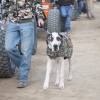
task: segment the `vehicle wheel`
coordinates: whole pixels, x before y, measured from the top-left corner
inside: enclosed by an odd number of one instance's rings
[[[65,22],[66,18],[62,17],[61,18],[61,32],[65,32],[66,31],[65,26]]]
[[[4,31],[0,29],[0,78],[8,78],[13,76],[15,69],[14,70],[11,66],[11,65],[10,61],[11,63],[10,59],[7,54],[5,50],[4,44],[5,44],[4,40],[5,42],[5,31]]]
[[[35,55],[37,50],[37,45],[38,37],[37,26],[37,22],[35,18],[34,19],[34,44],[33,48],[32,55]]]
[[[60,11],[56,8],[52,8],[54,9],[50,9],[48,15],[47,29],[50,33],[54,32],[58,32],[59,33],[61,31],[60,26]]]
[[[72,8],[72,16],[71,20],[74,21],[77,19],[77,7],[78,9],[77,1],[75,1],[74,6]]]

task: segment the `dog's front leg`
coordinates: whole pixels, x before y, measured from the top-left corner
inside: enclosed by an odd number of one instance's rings
[[[69,79],[67,80],[71,81],[72,79],[72,68],[71,63],[72,65],[72,59],[70,58],[68,59],[69,63]]]
[[[60,78],[60,82],[59,86],[62,90],[64,87],[64,59],[62,57],[61,61],[61,65]]]
[[[48,56],[47,67],[47,68],[45,80],[43,87],[45,89],[47,89],[49,85],[49,79],[52,66],[52,61]]]
[[[56,68],[56,80],[55,85],[58,86],[59,86],[60,82],[60,74],[59,76],[60,72],[60,67],[58,61],[55,62]]]

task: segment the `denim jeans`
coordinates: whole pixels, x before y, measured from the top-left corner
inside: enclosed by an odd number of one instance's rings
[[[70,6],[61,6],[60,10],[61,14],[62,17],[66,18],[65,25],[66,32],[67,31],[71,30],[70,29],[70,24],[72,13],[72,7]]]
[[[12,61],[19,69],[19,75],[20,73],[19,81],[26,82],[28,81],[28,73],[30,70],[31,63],[31,59],[32,51],[34,43],[34,24],[33,22],[19,23],[15,23],[9,22],[7,26],[5,40],[5,50],[7,51],[8,55]],[[21,49],[22,55],[20,55],[20,53],[18,49],[17,50],[17,45],[18,45],[21,40]]]
[[[79,16],[83,7],[83,1],[81,0],[78,2],[78,7],[77,12],[78,16]]]

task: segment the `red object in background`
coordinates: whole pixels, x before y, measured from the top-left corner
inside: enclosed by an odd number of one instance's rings
[[[46,7],[47,7],[47,9],[43,9],[43,11],[45,15],[46,18],[48,18],[48,12],[52,5],[52,4],[47,2],[44,0],[42,0],[42,5]]]

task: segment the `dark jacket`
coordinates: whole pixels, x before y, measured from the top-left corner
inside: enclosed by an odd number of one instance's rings
[[[77,0],[77,2],[83,1],[81,0]]]
[[[62,6],[67,6],[74,5],[74,1],[76,0],[58,0],[59,5]]]
[[[15,22],[21,22],[22,20],[27,21],[31,20],[33,18],[34,14],[36,14],[39,20],[41,17],[43,19],[42,7],[40,2],[38,1],[40,0],[4,0],[3,5],[3,12],[2,10],[3,19],[7,19],[5,18],[9,17],[10,21]]]

